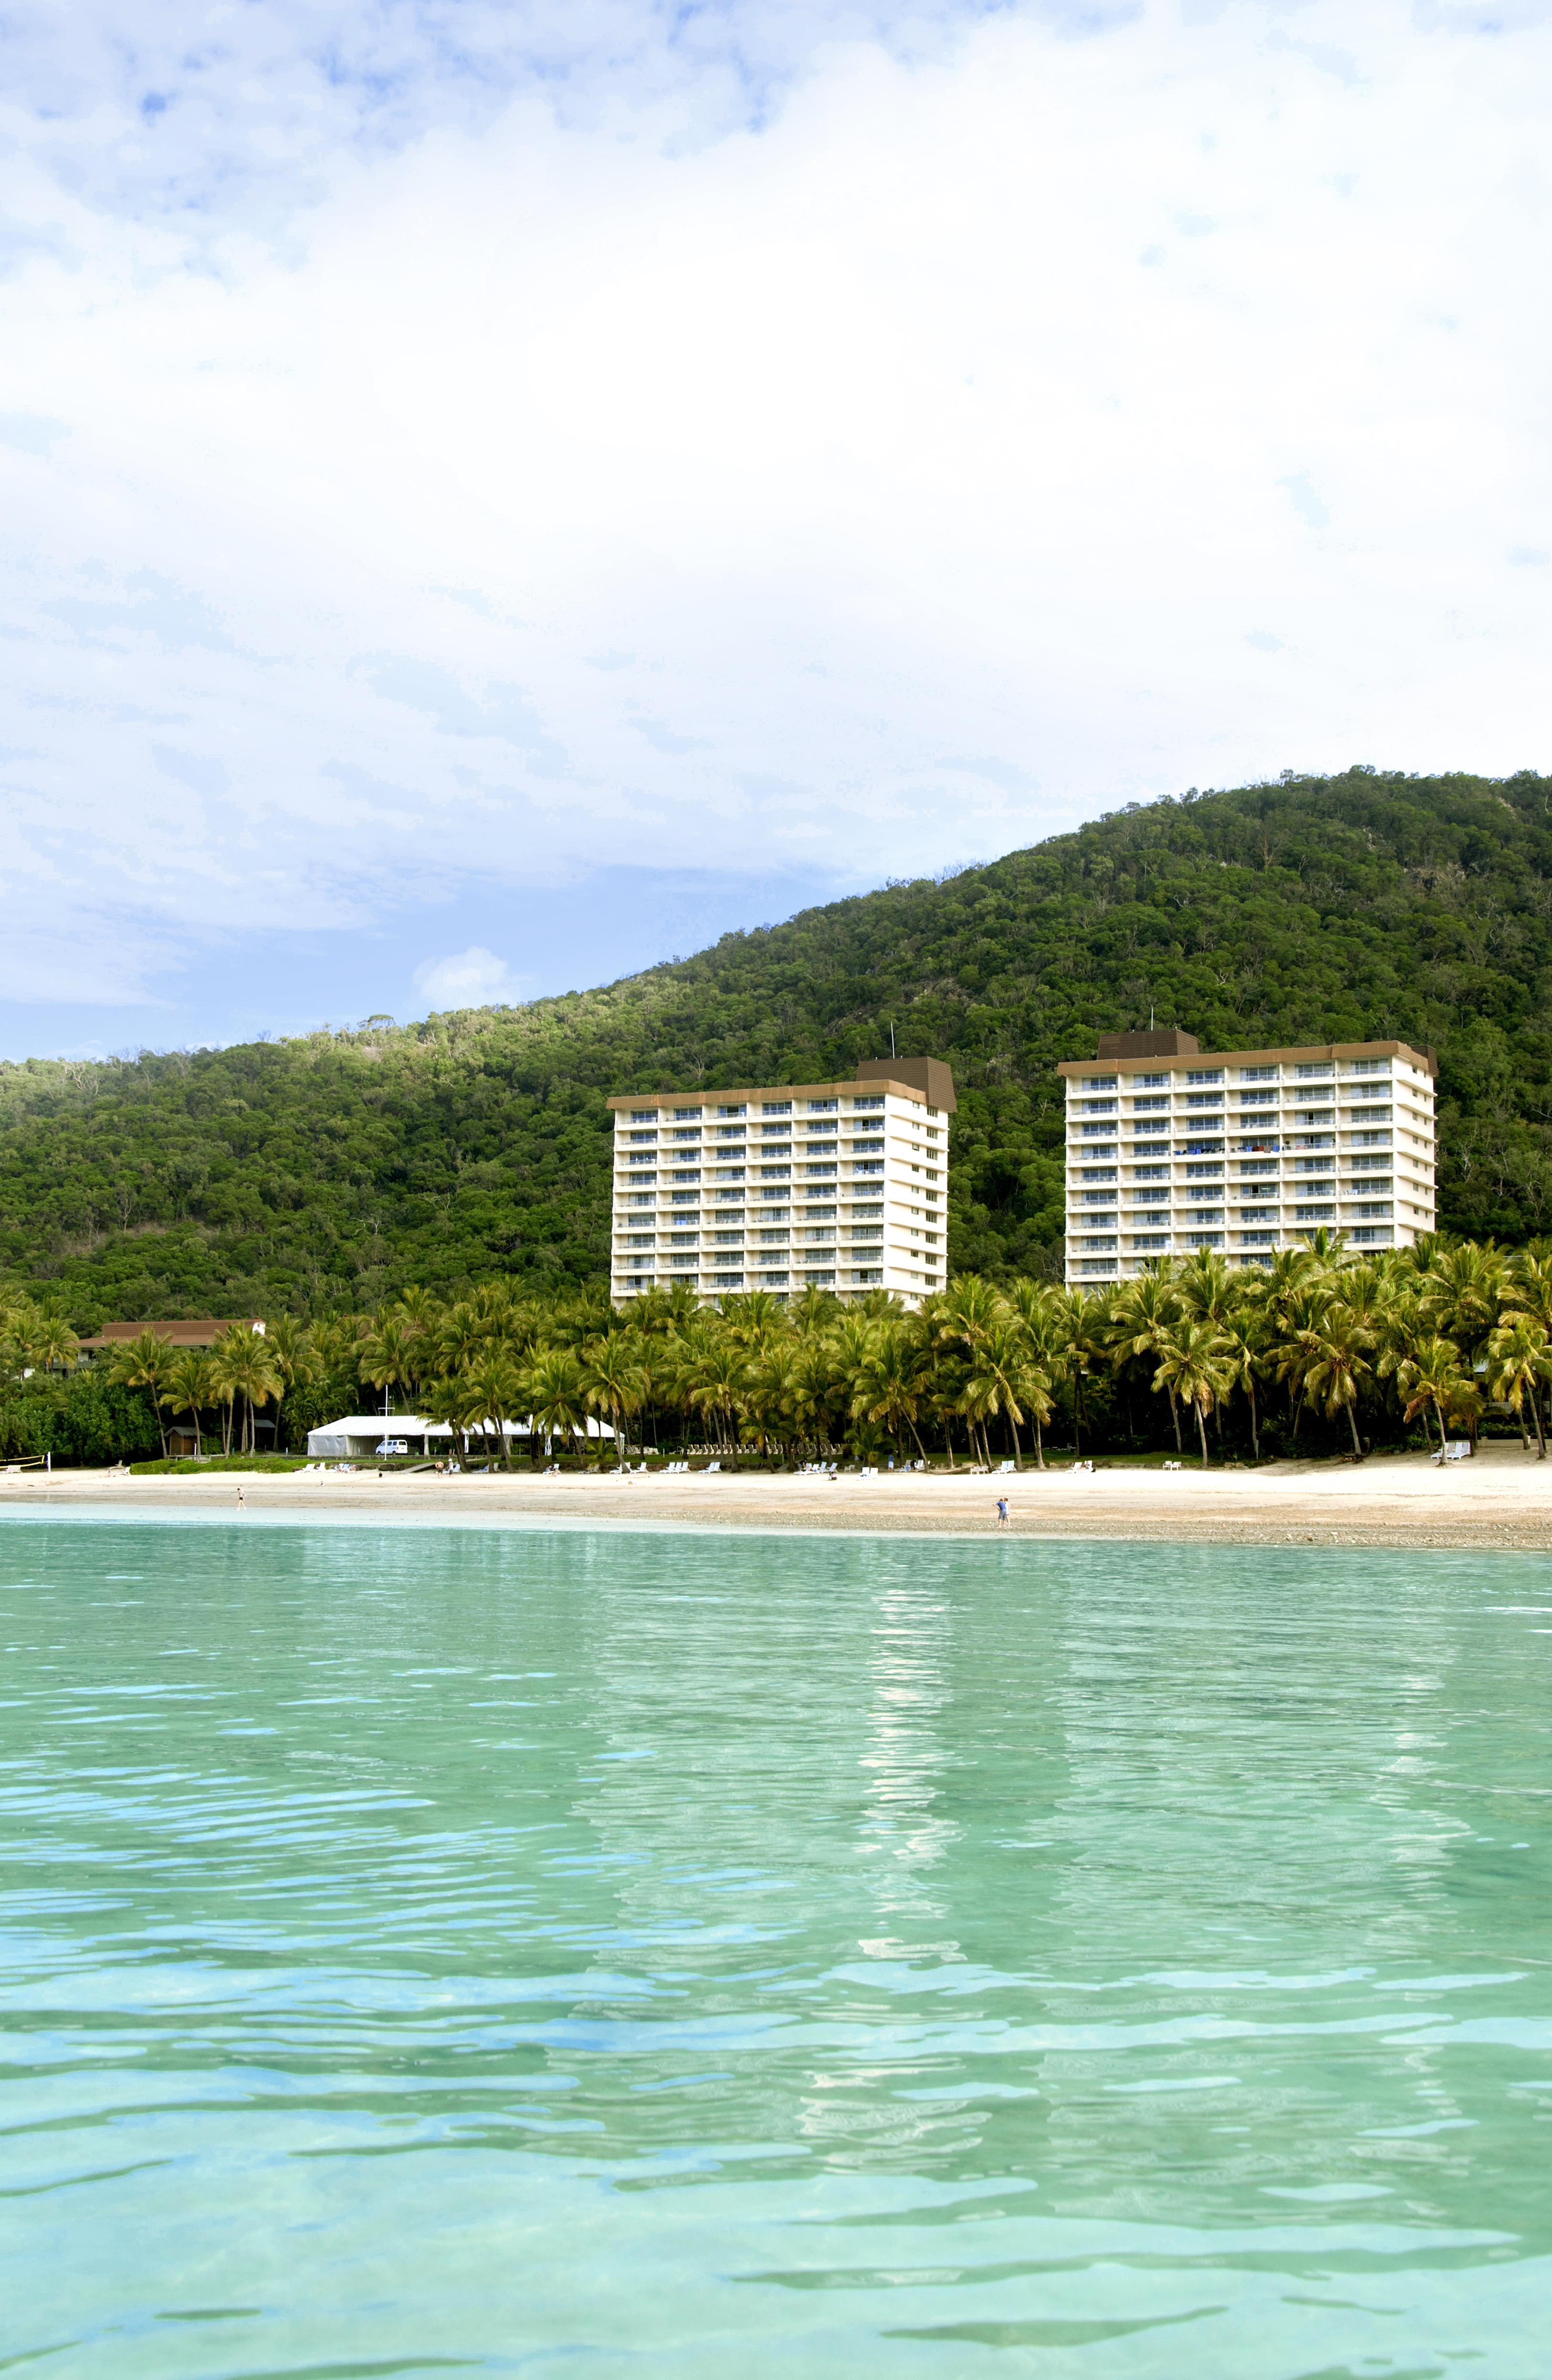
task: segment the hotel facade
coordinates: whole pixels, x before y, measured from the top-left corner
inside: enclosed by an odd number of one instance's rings
[[[761,1288],[785,1297],[813,1285],[849,1300],[883,1287],[910,1306],[947,1283],[947,1120],[956,1110],[951,1070],[940,1060],[870,1062],[847,1080],[713,1091],[617,1096],[606,1102],[615,1115],[611,1296],[618,1305],[654,1287],[684,1284],[704,1302]]]
[[[1240,1266],[1264,1263],[1282,1247],[1306,1243],[1318,1229],[1341,1232],[1354,1251],[1410,1245],[1436,1225],[1435,1057],[1397,1040],[1204,1053],[1192,1034],[1172,1030],[1101,1037],[1095,1060],[1062,1062],[1056,1071],[1066,1079],[1066,1278],[1075,1283],[1130,1277],[1157,1258],[1211,1248]]]

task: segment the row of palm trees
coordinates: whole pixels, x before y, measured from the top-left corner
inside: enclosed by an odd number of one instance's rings
[[[159,1413],[190,1415],[198,1448],[202,1415],[219,1413],[223,1451],[252,1450],[258,1413],[273,1405],[278,1428],[285,1400],[308,1384],[356,1403],[371,1390],[451,1427],[466,1453],[511,1463],[510,1423],[569,1442],[593,1416],[610,1427],[618,1461],[637,1443],[698,1439],[731,1456],[747,1447],[783,1463],[845,1451],[865,1461],[886,1448],[926,1461],[929,1440],[989,1466],[994,1432],[1021,1465],[1027,1449],[1043,1467],[1045,1431],[1058,1410],[1081,1451],[1111,1381],[1164,1399],[1179,1452],[1190,1429],[1204,1464],[1241,1406],[1256,1460],[1268,1405],[1277,1401],[1294,1441],[1311,1415],[1345,1428],[1355,1458],[1364,1453],[1364,1422],[1393,1436],[1419,1422],[1429,1440],[1475,1432],[1489,1405],[1508,1410],[1545,1456],[1552,1372],[1552,1242],[1516,1251],[1436,1237],[1412,1249],[1356,1257],[1320,1233],[1264,1267],[1232,1271],[1210,1251],[1094,1290],[964,1275],[909,1314],[880,1291],[849,1305],[813,1289],[788,1304],[761,1292],[702,1309],[685,1289],[655,1290],[619,1312],[593,1296],[548,1302],[498,1280],[448,1305],[413,1289],[371,1317],[273,1320],[263,1334],[234,1325],[207,1351],[176,1351],[149,1329],[109,1354],[111,1377],[148,1390]],[[0,1318],[0,1360],[68,1366],[75,1343],[56,1316],[16,1299]]]
[[[1232,1271],[1211,1252],[1094,1291],[1019,1279],[1002,1287],[968,1274],[908,1314],[881,1291],[851,1305],[810,1290],[788,1305],[761,1292],[702,1309],[686,1290],[654,1291],[619,1313],[587,1302],[549,1307],[496,1282],[444,1309],[418,1292],[360,1326],[334,1324],[333,1362],[350,1361],[361,1381],[401,1391],[422,1413],[508,1454],[503,1423],[525,1418],[547,1437],[575,1432],[592,1414],[611,1424],[622,1460],[632,1437],[694,1434],[729,1454],[745,1445],[784,1461],[846,1449],[864,1459],[886,1444],[925,1460],[929,1437],[989,1465],[994,1427],[1021,1464],[1026,1448],[1043,1467],[1045,1431],[1060,1404],[1082,1446],[1100,1380],[1126,1374],[1166,1400],[1178,1451],[1189,1427],[1206,1463],[1227,1412],[1241,1402],[1255,1459],[1267,1400],[1282,1398],[1292,1439],[1312,1415],[1345,1427],[1355,1458],[1364,1452],[1362,1419],[1397,1433],[1419,1421],[1430,1443],[1460,1430],[1473,1439],[1489,1405],[1508,1410],[1544,1456],[1552,1368],[1552,1243],[1519,1250],[1434,1238],[1414,1249],[1352,1257],[1336,1237],[1319,1235],[1265,1267]]]

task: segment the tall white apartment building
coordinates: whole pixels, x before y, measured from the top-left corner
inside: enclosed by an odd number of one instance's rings
[[[1352,1249],[1407,1246],[1436,1227],[1435,1056],[1395,1041],[1204,1053],[1190,1033],[1172,1030],[1101,1037],[1095,1060],[1062,1062],[1056,1071],[1066,1078],[1067,1276],[1069,1282],[1134,1276],[1151,1259],[1212,1248],[1242,1265],[1265,1262],[1277,1249],[1308,1241],[1317,1229],[1340,1230]]]
[[[704,1300],[761,1288],[785,1296],[813,1284],[848,1299],[882,1286],[910,1305],[947,1282],[947,1121],[956,1105],[950,1068],[941,1060],[869,1062],[850,1080],[687,1093],[624,1095],[607,1100],[615,1118],[611,1296],[617,1305],[656,1285],[685,1284]]]

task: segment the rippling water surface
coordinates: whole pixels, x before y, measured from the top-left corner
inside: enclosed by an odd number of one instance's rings
[[[1045,2380],[1445,2374],[1526,2380],[1552,2372],[1552,1931],[1548,1843],[1552,1564],[1542,1560],[1093,1545],[288,1527],[19,1521],[0,1528],[5,1911],[0,2368],[177,2380],[488,2371],[683,2379],[1037,2373]]]

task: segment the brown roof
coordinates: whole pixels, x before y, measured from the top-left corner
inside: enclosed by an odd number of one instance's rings
[[[1370,1041],[1255,1049],[1240,1048],[1225,1050],[1183,1050],[1177,1053],[1198,1060],[1206,1066],[1229,1061],[1251,1063],[1338,1060],[1372,1055],[1391,1055],[1407,1059],[1433,1076],[1437,1075],[1436,1052],[1398,1040],[1383,1039]],[[1058,1075],[1075,1076],[1101,1071],[1118,1062],[1117,1058],[1107,1055],[1090,1061],[1060,1061],[1055,1070]],[[1120,1062],[1136,1062],[1128,1052]]]
[[[80,1340],[79,1347],[88,1350],[108,1347],[132,1340],[149,1330],[176,1348],[208,1348],[223,1331],[234,1327],[263,1331],[262,1318],[246,1317],[221,1318],[214,1318],[109,1322],[104,1325],[100,1334]]]
[[[616,1111],[652,1103],[663,1109],[690,1105],[698,1109],[742,1103],[776,1095],[822,1096],[858,1091],[890,1091],[919,1103],[938,1105],[945,1112],[956,1112],[956,1104],[951,1067],[944,1061],[918,1059],[866,1062],[851,1075],[818,1083],[783,1083],[749,1087],[658,1092],[644,1091],[607,1098],[605,1107]]]

